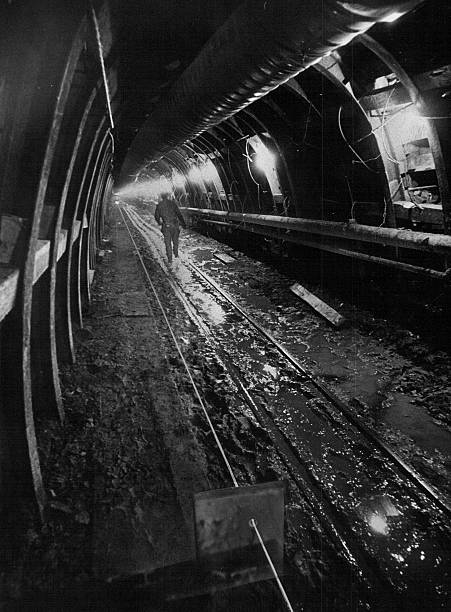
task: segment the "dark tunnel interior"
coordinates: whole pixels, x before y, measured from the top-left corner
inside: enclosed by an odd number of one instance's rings
[[[0,363],[0,610],[292,610],[310,612],[447,610],[450,605],[451,339],[451,48],[449,42],[451,6],[447,0],[8,0],[0,5]]]

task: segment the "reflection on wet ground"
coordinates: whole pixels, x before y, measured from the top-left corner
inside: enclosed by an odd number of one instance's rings
[[[405,481],[384,456],[353,428],[332,404],[320,397],[312,384],[297,372],[243,320],[223,298],[216,294],[181,261],[172,266],[170,273],[214,332],[216,339],[239,368],[248,389],[265,408],[307,470],[312,489],[318,493],[346,534],[347,543],[351,550],[361,550],[376,583],[390,585],[405,598],[401,609],[439,609],[446,607],[449,584],[449,553],[444,515],[432,503]],[[369,404],[381,408],[385,421],[396,425],[409,405],[405,397],[394,394],[387,398],[386,389],[393,367],[403,367],[402,357],[395,356],[388,369],[385,355],[376,344],[372,346],[353,329],[342,330],[339,343],[334,331],[325,330],[309,313],[302,315],[310,321],[309,332],[305,338],[305,325],[295,326],[300,311],[291,305],[282,314],[275,309],[274,296],[257,295],[258,267],[254,279],[244,278],[232,271],[229,275],[208,249],[198,247],[198,236],[187,236],[184,241],[185,254],[207,268],[210,275],[219,275],[227,290],[244,299],[247,308],[300,358],[308,358],[309,367],[328,381],[341,381],[344,391],[350,390]],[[157,232],[141,221],[138,214],[130,209],[131,219],[148,242],[153,255],[166,270],[167,266],[162,256],[163,244]],[[446,432],[439,444],[446,444]]]

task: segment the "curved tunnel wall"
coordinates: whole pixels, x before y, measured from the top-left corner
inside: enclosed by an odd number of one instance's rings
[[[36,425],[42,418],[64,419],[59,376],[60,365],[74,361],[74,329],[83,325],[83,313],[89,305],[91,281],[103,225],[104,209],[112,190],[112,145],[106,113],[105,97],[91,23],[84,3],[51,1],[47,2],[16,2],[2,9],[6,34],[1,43],[1,78],[2,99],[0,165],[1,209],[0,280],[1,284],[0,321],[1,388],[0,401],[0,493],[2,512],[15,512],[14,500],[32,499],[41,516],[45,507],[45,490],[39,460]]]

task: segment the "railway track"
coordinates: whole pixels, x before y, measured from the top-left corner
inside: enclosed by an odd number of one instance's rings
[[[186,265],[192,276],[191,280],[221,306],[229,316],[227,326],[211,325],[201,313],[187,290],[175,275],[166,275],[169,285],[199,329],[213,342],[219,358],[248,406],[271,437],[295,484],[302,493],[326,534],[350,565],[361,570],[380,591],[394,585],[399,594],[412,587],[412,577],[406,578],[407,567],[417,565],[418,557],[424,570],[430,571],[430,585],[446,580],[446,546],[444,542],[450,510],[445,500],[371,430],[327,387],[308,373],[294,356],[229,294],[193,262],[189,261]],[[284,362],[279,390],[262,394],[256,387],[249,348],[254,358],[256,352],[271,353],[271,361]],[[126,207],[127,219],[148,243],[161,233],[145,220],[131,207]],[[238,352],[235,345],[246,327],[247,340]],[[164,271],[165,266],[160,255],[159,262]]]

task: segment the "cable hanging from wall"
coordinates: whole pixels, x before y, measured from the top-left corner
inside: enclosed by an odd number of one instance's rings
[[[248,170],[250,176],[252,180],[257,186],[257,192],[258,208],[261,213],[260,187],[260,182],[256,181],[252,173],[252,171],[250,165],[250,161],[253,161],[252,160],[249,153],[249,142],[250,141],[246,140],[246,154],[244,155],[246,158]]]
[[[104,58],[104,54],[99,24],[98,20],[92,1],[92,0],[89,1],[90,10],[95,31],[97,47],[101,69],[106,102],[107,112],[110,126],[109,131],[112,144],[112,161],[114,160],[115,152],[115,148],[114,131],[115,127],[112,109],[111,100]]]
[[[340,133],[344,141],[357,159],[359,160],[359,163],[363,164],[369,171],[375,174],[379,174],[379,171],[374,170],[369,166],[367,162],[377,160],[380,156],[380,154],[375,157],[365,160],[360,156],[352,145],[346,137],[343,130],[341,118],[343,109],[343,107],[341,104],[338,111],[338,125]]]

